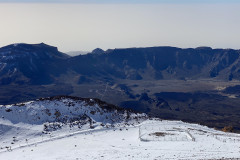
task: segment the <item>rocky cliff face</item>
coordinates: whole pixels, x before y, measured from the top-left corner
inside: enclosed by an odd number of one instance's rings
[[[70,59],[72,69],[80,74],[95,76],[93,75],[107,75],[115,78],[136,80],[149,79],[153,80],[166,79],[184,79],[215,78],[226,80],[239,79],[240,67],[239,58],[240,52],[239,50],[225,49],[212,49],[208,47],[202,47],[194,49],[184,49],[172,47],[152,47],[150,48],[138,48],[120,49],[108,50],[101,54],[91,54],[74,57]]]

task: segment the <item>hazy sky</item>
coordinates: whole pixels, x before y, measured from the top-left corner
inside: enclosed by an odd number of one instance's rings
[[[0,47],[6,45],[14,43],[38,43],[43,42],[52,45],[57,46],[59,50],[65,52],[69,51],[86,50],[90,51],[95,48],[99,47],[104,49],[113,48],[139,47],[154,46],[169,46],[186,47],[209,46],[216,48],[235,48],[240,49],[240,0],[157,0],[63,0],[59,1],[55,0],[0,0]]]

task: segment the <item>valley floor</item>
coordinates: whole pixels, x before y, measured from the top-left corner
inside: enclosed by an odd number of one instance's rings
[[[21,159],[28,160],[32,159],[43,160],[48,159],[67,160],[65,159],[74,160],[113,159],[146,159],[150,160],[175,159],[215,159],[240,158],[240,135],[217,131],[200,125],[184,123],[179,121],[154,121],[148,120],[137,126],[128,126],[106,129],[96,129],[77,132],[59,135],[55,135],[55,138],[43,139],[41,137],[35,138],[35,142],[31,144],[31,143],[22,142],[12,147],[12,150],[7,151],[4,147],[0,151],[0,160],[6,160]],[[153,133],[165,133],[165,136],[154,136]],[[3,139],[1,142],[1,146],[3,146]]]

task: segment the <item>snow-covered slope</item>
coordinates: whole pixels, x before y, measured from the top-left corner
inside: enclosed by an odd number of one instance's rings
[[[17,159],[65,159],[77,160],[94,159],[155,159],[159,160],[166,159],[222,159],[231,158],[235,159],[240,158],[240,135],[218,131],[201,125],[185,123],[180,121],[169,121],[149,118],[144,114],[139,114],[124,110],[96,99],[88,99],[72,97],[52,97],[15,105],[3,106],[0,107],[0,115],[2,116],[0,120],[0,159],[8,160]]]
[[[116,126],[120,126],[137,124],[148,118],[145,114],[140,114],[129,111],[122,109],[110,104],[108,104],[97,99],[80,98],[76,97],[64,96],[58,96],[56,97],[44,98],[29,102],[12,105],[0,106],[0,132],[1,136],[0,139],[0,144],[1,148],[9,147],[13,148],[17,145],[21,144],[23,141],[27,141],[29,143],[34,143],[36,138],[41,137],[46,139],[62,135],[66,135],[70,132],[79,131],[90,129],[111,128]]]
[[[107,123],[112,124],[119,122],[127,121],[136,118],[140,117],[146,114],[137,114],[131,113],[126,110],[124,110],[113,105],[108,104],[96,99],[91,99],[74,97],[64,96],[58,96],[60,97],[55,97],[40,99],[39,100],[30,102],[13,105],[0,106],[0,110],[1,118],[8,120],[12,123],[15,124],[20,122],[28,124],[42,124],[46,122],[52,122],[69,123],[75,121],[79,121],[83,119],[88,118],[93,122],[101,122],[105,124]]]

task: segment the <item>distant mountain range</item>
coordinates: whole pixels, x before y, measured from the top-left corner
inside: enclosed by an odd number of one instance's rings
[[[69,51],[71,52],[67,52],[65,53],[71,56],[74,56],[83,55],[91,52],[87,51]]]
[[[215,78],[223,80],[227,80],[240,79],[240,50],[226,49],[213,49],[209,47],[204,47],[184,49],[173,47],[160,47],[138,48],[116,49],[104,51],[100,49],[96,49],[92,53],[71,57],[58,51],[57,48],[42,43],[33,45],[25,44],[10,45],[5,47],[0,48],[0,85],[19,84],[48,84],[55,83],[60,75],[63,75],[70,72],[79,75],[78,83],[84,83],[84,81],[90,81],[94,79],[98,79],[110,81],[117,79],[144,80],[177,79],[188,79],[211,78]]]

